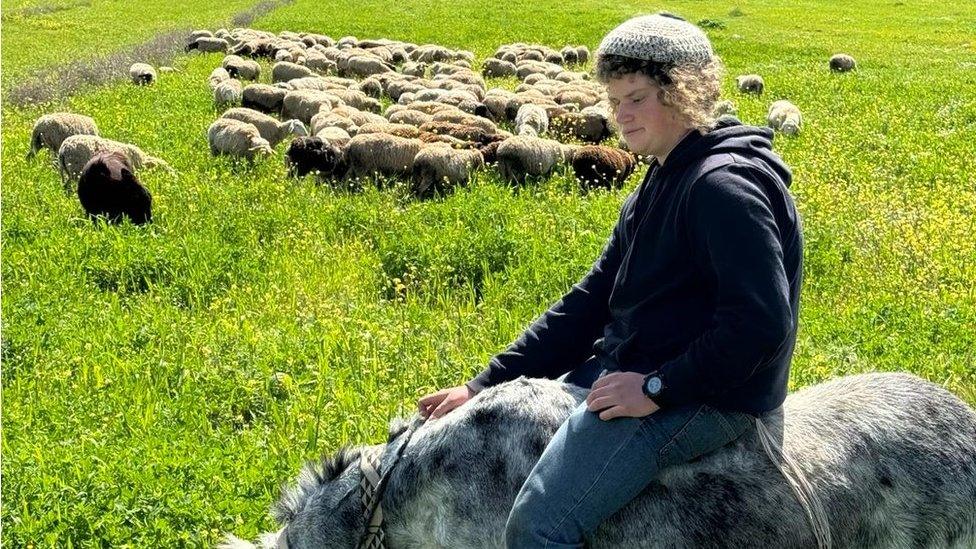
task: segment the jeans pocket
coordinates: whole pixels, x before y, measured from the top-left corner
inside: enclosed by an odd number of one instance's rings
[[[746,414],[726,414],[706,405],[702,405],[699,409],[672,437],[659,451],[659,467],[666,467],[689,462],[722,447],[738,438],[745,430],[748,425]]]

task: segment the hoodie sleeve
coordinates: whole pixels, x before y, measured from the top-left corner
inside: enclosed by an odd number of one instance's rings
[[[465,385],[477,393],[486,388],[521,376],[555,378],[578,366],[592,354],[593,344],[602,332],[609,319],[609,298],[622,258],[622,239],[627,213],[632,210],[637,196],[636,190],[623,205],[618,221],[600,256],[582,280],[538,318],[504,351],[490,359],[488,367]]]
[[[696,260],[715,285],[716,306],[711,328],[692,342],[685,352],[662,366],[660,372],[667,389],[661,406],[672,406],[702,399],[742,384],[787,341],[795,329],[790,303],[789,284],[784,266],[784,253],[777,224],[764,186],[774,184],[771,177],[757,168],[738,163],[704,174],[693,186],[687,204],[688,235]]]

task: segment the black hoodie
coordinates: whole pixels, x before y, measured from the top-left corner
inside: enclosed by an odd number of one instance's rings
[[[771,147],[772,130],[743,125],[733,117],[724,117],[705,135],[693,131],[673,149],[663,166],[653,163],[641,185],[625,200],[617,223],[602,254],[588,274],[467,384],[474,391],[522,376],[555,378],[587,362],[612,371],[660,372],[665,384],[665,396],[657,402],[662,408],[702,402],[723,410],[757,414],[777,408],[785,400],[789,369],[796,336],[802,268],[802,240],[800,220],[787,189],[792,179],[789,169]]]

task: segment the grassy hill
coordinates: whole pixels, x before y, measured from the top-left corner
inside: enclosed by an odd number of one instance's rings
[[[120,83],[87,89],[55,104],[2,107],[2,339],[3,445],[2,542],[11,546],[211,546],[228,529],[247,537],[272,527],[265,513],[282,482],[293,477],[302,462],[344,444],[381,441],[389,417],[411,413],[417,396],[467,379],[585,273],[604,243],[622,202],[644,173],[635,174],[623,191],[581,193],[569,173],[514,192],[486,171],[467,189],[429,203],[412,201],[401,186],[352,194],[285,177],[281,144],[274,159],[251,166],[209,156],[205,131],[216,115],[205,79],[221,55],[173,56],[174,72],[146,89]],[[976,128],[976,6],[931,1],[793,2],[534,3],[531,9],[465,0],[433,4],[408,0],[397,2],[285,2],[250,24],[255,28],[403,39],[472,49],[480,60],[506,41],[597,45],[602,35],[630,15],[664,8],[703,24],[729,71],[722,88],[745,122],[762,125],[769,102],[786,97],[803,109],[806,127],[796,139],[777,137],[774,146],[794,170],[793,192],[805,224],[806,252],[800,331],[791,380],[793,390],[838,375],[875,370],[910,371],[941,384],[976,405]],[[70,60],[99,58],[175,29],[221,25],[253,3],[84,1],[78,2],[8,2],[3,5],[3,91]],[[47,153],[25,162],[31,125],[39,115],[61,109],[94,116],[104,136],[133,143],[174,165],[179,175],[148,171],[141,177],[153,192],[155,221],[150,227],[92,227],[73,195],[65,194]],[[767,93],[761,98],[741,96],[733,87],[734,75],[755,72],[764,75]],[[841,76],[826,71],[828,56],[841,50],[858,58],[859,71]],[[286,373],[291,381],[275,385],[273,374]],[[513,80],[488,83],[512,88]]]

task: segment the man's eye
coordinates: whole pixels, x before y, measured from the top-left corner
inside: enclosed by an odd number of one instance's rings
[[[640,96],[642,97],[635,98],[633,101],[633,103],[640,103],[644,100],[646,96]]]

